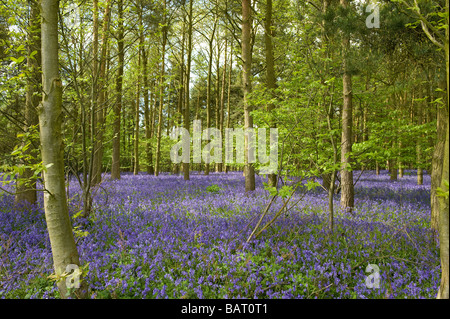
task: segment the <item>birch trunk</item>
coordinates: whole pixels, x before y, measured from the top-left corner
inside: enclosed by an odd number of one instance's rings
[[[45,215],[52,251],[55,274],[59,276],[66,272],[66,267],[71,264],[79,266],[79,258],[74,239],[66,200],[64,170],[62,131],[62,82],[59,75],[58,46],[58,14],[59,0],[41,0],[42,20],[41,28],[42,36],[42,70],[43,98],[38,110],[39,117],[41,152],[43,164],[47,167],[44,177],[44,186],[46,190],[44,194],[44,201]],[[68,291],[65,280],[59,280],[57,284],[62,298],[67,297]],[[72,296],[82,296],[81,291],[68,294]]]

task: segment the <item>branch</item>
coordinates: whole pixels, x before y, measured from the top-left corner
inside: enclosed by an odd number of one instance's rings
[[[436,45],[442,49],[444,49],[444,43],[449,40],[447,40],[446,37],[441,34],[421,13],[420,8],[417,2],[417,0],[414,0],[414,3],[415,7],[413,8],[416,12],[421,23],[422,28],[425,33],[432,43]],[[429,29],[436,35],[437,35],[442,42],[442,43],[438,42]],[[405,1],[401,1],[404,2],[405,4]]]

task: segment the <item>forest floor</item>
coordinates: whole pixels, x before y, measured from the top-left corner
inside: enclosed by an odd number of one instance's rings
[[[335,231],[331,235],[328,230],[327,195],[323,190],[298,190],[291,200],[296,205],[282,214],[274,224],[260,236],[242,247],[261,213],[272,197],[264,188],[262,176],[257,176],[256,191],[249,195],[244,193],[244,177],[239,172],[213,173],[208,176],[192,173],[190,181],[185,182],[182,176],[163,174],[157,177],[142,173],[136,176],[123,172],[121,180],[103,182],[94,197],[93,211],[88,218],[80,217],[80,191],[74,179],[68,189],[69,207],[81,262],[85,265],[83,279],[89,284],[89,298],[435,298],[440,281],[439,245],[434,243],[430,228],[430,175],[424,175],[424,185],[416,185],[415,171],[407,171],[405,176],[393,182],[385,170],[378,176],[369,171],[363,173],[355,188],[355,210],[352,214],[339,211],[339,195],[335,196]],[[40,192],[40,203],[32,207],[14,208],[12,195],[0,194],[0,298],[59,298],[55,283],[47,277],[52,273],[52,259]],[[284,203],[279,197],[273,204],[265,221],[273,217]],[[365,267],[374,263],[371,271]]]

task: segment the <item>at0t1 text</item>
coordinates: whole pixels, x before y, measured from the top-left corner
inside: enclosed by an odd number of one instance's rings
[[[266,314],[267,312],[267,304],[254,304],[243,303],[239,304],[226,304],[226,313],[229,314],[234,314],[238,313],[243,314],[250,314],[254,313],[259,314]]]

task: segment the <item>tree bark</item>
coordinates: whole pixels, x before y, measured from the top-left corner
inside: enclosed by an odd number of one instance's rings
[[[438,299],[449,299],[449,199],[448,195],[449,189],[448,187],[449,179],[449,120],[450,119],[446,118],[446,135],[442,171],[441,184],[440,186],[443,191],[448,193],[446,198],[439,196],[439,233],[440,247],[441,269],[441,281],[439,290],[437,296]],[[446,58],[447,102],[450,103],[449,96],[450,89],[449,78],[449,28],[447,27],[446,32],[445,53]],[[446,1],[447,26],[449,22],[449,0]]]
[[[441,282],[437,297],[439,299],[449,299],[449,199],[447,194],[447,198],[439,197],[439,206],[440,210],[439,215],[439,233],[440,247],[441,269]],[[445,152],[443,160],[443,166],[441,184],[441,189],[445,192],[449,191],[448,185],[449,179],[449,124],[447,120],[447,127],[445,147]],[[447,186],[444,185],[446,181]],[[448,54],[447,56],[447,62],[448,60]],[[448,69],[448,63],[447,65],[447,71]]]
[[[134,161],[134,167],[133,174],[136,175],[138,174],[140,169],[139,154],[139,134],[140,124],[139,126],[140,118],[140,81],[139,77],[140,69],[140,50],[138,54],[139,55],[138,60],[138,69],[137,71],[138,75],[138,79],[136,85],[136,89],[135,112],[135,123],[134,132],[135,130],[134,147],[133,153]]]
[[[218,129],[219,129],[221,133],[222,140],[223,142],[224,134],[224,114],[225,92],[226,81],[227,69],[227,50],[228,42],[226,38],[225,40],[224,57],[224,64],[222,74],[221,92],[220,103],[220,114],[219,125]],[[224,169],[223,157],[221,163],[218,163],[219,169],[217,170],[221,173]],[[224,145],[224,143],[221,144]]]
[[[233,54],[233,38],[232,38],[230,46],[230,64],[228,78],[228,82],[227,87],[228,85],[227,100],[227,122],[226,126],[227,128],[231,128],[231,107],[230,103],[231,95],[231,80],[232,74]],[[224,167],[224,171],[227,173],[229,170],[229,166],[225,162]]]
[[[266,85],[269,92],[269,96],[272,97],[276,88],[276,80],[274,63],[274,59],[272,39],[274,35],[272,28],[272,0],[267,0],[266,6],[265,29],[265,48],[266,70]],[[268,174],[268,184],[273,187],[277,185],[277,174]],[[270,113],[273,111],[274,107],[273,103],[269,103],[266,110]],[[271,127],[273,128],[277,127],[275,121],[271,121]]]
[[[216,78],[215,99],[215,125],[216,129],[219,129],[220,115],[220,57],[221,53],[220,42],[220,33],[219,31],[217,35],[216,46],[217,50],[216,71]],[[220,167],[219,163],[214,163],[215,168],[215,172],[219,172],[220,171]],[[213,151],[216,152],[216,150]]]
[[[140,7],[138,12],[139,18],[139,36],[138,59],[137,71],[136,92],[135,125],[134,155],[134,170],[133,174],[137,176],[140,170],[139,151],[140,134],[139,129],[140,131],[140,101],[141,79],[141,60],[142,52],[144,44],[144,39],[142,15],[142,7]]]
[[[251,115],[252,108],[249,104],[248,97],[252,90],[251,75],[252,54],[251,43],[252,15],[251,0],[242,0],[242,37],[241,41],[242,49],[243,71],[244,113],[244,129],[247,131],[253,127],[253,119]],[[255,174],[253,164],[249,162],[249,145],[248,136],[246,133],[244,141],[244,157],[245,191],[247,192],[255,190]]]
[[[421,135],[416,141],[416,154],[417,176],[417,185],[423,185],[423,165],[421,139]],[[424,101],[420,101],[422,102],[419,102],[417,113],[418,117],[418,121],[417,125],[419,125],[419,126],[423,124],[423,108],[422,103],[426,103]],[[421,100],[424,96],[422,87],[419,88],[420,92],[420,96]]]
[[[158,115],[157,138],[157,144],[155,164],[155,176],[158,176],[160,171],[160,155],[161,157],[160,151],[161,143],[162,121],[162,113],[164,101],[164,89],[165,67],[165,54],[167,38],[167,27],[165,24],[165,18],[164,20],[164,24],[162,28],[162,39],[161,62],[160,84],[159,93],[159,108]],[[166,0],[164,2],[164,12],[166,9]]]
[[[27,80],[27,85],[25,107],[25,122],[26,124],[25,131],[29,131],[32,126],[38,126],[39,122],[38,116],[36,110],[39,104],[41,96],[41,75],[40,71],[41,61],[41,41],[40,18],[40,10],[37,2],[33,1],[29,1],[30,9],[30,14],[28,34],[28,47],[27,64],[30,74]],[[33,173],[31,169],[26,168],[23,174],[19,176],[20,180],[17,185],[15,199],[15,204],[23,203],[27,202],[32,204],[37,201],[36,181],[32,179]],[[33,157],[33,147],[29,147],[23,154]],[[37,163],[37,159],[30,159],[29,164]],[[32,136],[30,143],[38,143]],[[34,51],[38,52],[34,56],[30,56]]]
[[[38,110],[39,116],[41,152],[43,164],[46,168],[44,175],[44,185],[45,189],[44,200],[45,215],[52,253],[54,268],[56,276],[60,276],[65,273],[68,265],[80,265],[79,258],[74,239],[66,201],[63,154],[62,127],[62,83],[59,73],[58,48],[58,18],[59,0],[41,0],[41,6],[42,22],[41,26],[42,38],[42,70],[43,98]],[[69,293],[65,280],[58,280],[57,285],[62,298],[69,296],[83,296],[83,290],[73,293]]]
[[[184,121],[184,125],[185,129],[189,132],[190,126],[190,79],[191,68],[192,46],[192,36],[193,30],[192,32],[193,24],[193,0],[189,1],[188,30],[188,39],[187,58],[186,83],[185,104]],[[190,180],[190,167],[189,163],[183,163],[183,170],[184,180]]]
[[[207,114],[207,122],[206,127],[209,129],[211,126],[211,86],[212,82],[211,78],[212,72],[213,47],[213,42],[216,29],[218,16],[216,15],[214,22],[211,38],[209,40],[209,58],[208,65],[207,86],[207,96],[206,100],[207,108],[206,106]],[[205,175],[209,175],[210,167],[209,163],[205,163]]]
[[[448,109],[447,92],[444,98],[447,105],[437,106],[437,136],[432,157],[431,185],[431,227],[434,232],[438,232],[439,216],[439,199],[436,193],[436,191],[439,186],[441,182],[442,172],[442,167],[444,155],[444,149],[446,134],[446,125],[448,114]],[[442,88],[445,92],[445,82]]]
[[[117,41],[118,47],[118,74],[116,80],[116,90],[117,98],[116,103],[114,109],[114,118],[113,127],[112,156],[111,179],[120,179],[120,125],[121,119],[123,78],[124,66],[124,37],[123,14],[123,0],[118,0],[118,37]]]
[[[100,68],[96,83],[97,88],[96,92],[98,95],[92,97],[97,99],[96,107],[93,111],[95,114],[95,124],[94,153],[92,179],[92,185],[98,185],[101,181],[102,166],[103,150],[103,134],[105,121],[104,110],[106,102],[105,95],[106,59],[107,61],[107,40],[110,17],[110,6],[111,0],[107,0],[103,18],[102,41],[100,59]],[[97,72],[96,68],[93,72]]]
[[[350,49],[350,40],[348,35],[344,34],[342,41],[343,53],[343,97],[342,120],[341,162],[342,166],[341,171],[341,207],[350,211],[354,208],[354,198],[353,175],[350,165],[352,161],[350,154],[352,150],[352,111],[353,113],[352,104],[352,79],[349,68],[349,63],[348,52]],[[346,9],[348,6],[347,0],[340,0],[341,6]]]

